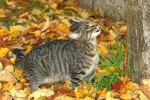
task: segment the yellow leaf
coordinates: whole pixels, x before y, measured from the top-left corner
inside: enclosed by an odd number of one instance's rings
[[[80,16],[84,19],[88,18],[90,14],[85,10],[83,10],[80,14]]]
[[[105,94],[106,94],[107,90],[105,87],[103,90],[98,90],[97,93],[98,95]]]
[[[22,76],[23,74],[23,70],[14,69],[16,70],[12,73],[18,76]]]
[[[104,18],[104,12],[102,8],[99,8],[99,12],[100,16]]]
[[[139,92],[139,96],[140,100],[149,100],[149,99],[141,90],[137,91]]]
[[[60,21],[62,22],[66,25],[68,26],[66,27],[70,27],[71,25],[68,19],[64,19]]]
[[[20,31],[20,27],[17,27],[11,26],[9,32],[8,31],[9,36],[15,36],[19,35]]]
[[[21,83],[26,83],[28,81],[24,78],[21,78]]]
[[[2,90],[5,91],[9,91],[13,88],[13,84],[11,82],[7,82],[6,85],[5,83]]]
[[[43,29],[42,27],[41,31],[44,31],[49,28],[49,24],[50,22],[48,18],[47,20],[44,24]]]
[[[120,94],[120,98],[126,100],[130,100],[132,98],[130,94],[126,93],[121,95]]]
[[[77,7],[73,6],[67,6],[63,9],[67,9],[68,11],[68,9],[73,10],[76,12],[77,12]]]
[[[78,87],[74,90],[74,92],[77,98],[85,97],[84,96],[84,89],[82,87],[82,89]]]
[[[36,37],[39,36],[41,36],[41,30],[38,30],[30,33],[34,33]]]
[[[126,89],[132,90],[136,90],[139,89],[139,85],[135,83],[129,82],[127,82],[126,87]]]
[[[30,23],[31,27],[34,28],[39,28],[39,25],[35,23],[31,22],[33,23]]]
[[[14,64],[15,62],[15,58],[10,58],[11,63]]]
[[[104,57],[106,54],[108,54],[108,50],[107,49],[104,45],[100,44],[99,43],[98,48],[99,50]]]
[[[8,52],[10,50],[7,48],[0,48],[0,57],[4,57]]]
[[[121,26],[119,30],[121,36],[122,35],[126,35],[127,31],[127,27],[128,26],[124,25],[122,26]]]
[[[113,37],[114,38],[118,37],[117,36],[116,34],[113,30],[109,30],[109,35]]]
[[[29,100],[30,100],[30,98],[34,97],[35,100],[40,97],[42,96],[46,96],[46,97],[50,96],[54,94],[54,91],[53,91],[49,89],[41,89],[39,90],[38,90],[34,92],[30,95],[29,96]]]
[[[92,98],[88,96],[87,96],[82,100],[96,100]]]
[[[22,14],[19,16],[21,18],[28,15],[29,13],[30,12],[26,12]]]
[[[25,54],[27,54],[32,50],[33,46],[32,45],[28,45],[30,46],[27,46],[27,51],[26,49]]]
[[[106,100],[112,100],[111,93],[109,90],[106,94]]]
[[[0,36],[4,36],[6,34],[7,30],[4,28],[0,28]]]
[[[22,90],[17,90],[14,88],[12,88],[11,91],[11,96],[13,96],[15,100],[21,100],[18,98],[23,98],[27,96],[27,94]]]
[[[1,9],[0,10],[0,18],[2,18],[7,17],[5,15],[5,11]]]
[[[46,97],[44,96],[42,96],[37,99],[38,100],[46,100]]]

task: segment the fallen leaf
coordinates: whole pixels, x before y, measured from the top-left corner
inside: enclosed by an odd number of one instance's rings
[[[142,98],[141,100],[149,100],[150,99],[150,87],[147,87],[147,86],[142,86],[140,87],[141,90],[140,90],[140,98]],[[146,98],[149,98],[149,99],[146,99]],[[143,99],[144,97],[145,99]],[[143,93],[145,93],[143,94]],[[145,95],[144,95],[145,94]]]
[[[35,38],[35,34],[31,33],[28,33],[24,35],[25,40],[29,40]]]
[[[0,61],[3,65],[3,69],[4,68],[8,65],[11,64],[9,59],[2,57],[1,56]]]
[[[82,100],[95,100],[95,99],[88,96],[87,96]]]
[[[1,10],[0,11],[0,18],[2,18],[6,17],[5,14],[5,12]]]
[[[102,8],[100,6],[99,11],[100,16],[104,18],[104,12]]]
[[[84,92],[84,88],[80,88],[79,87],[75,88],[74,92],[77,98],[80,98],[85,96],[83,90]]]
[[[8,30],[5,28],[0,28],[0,36],[4,36],[7,32]]]
[[[17,90],[14,88],[12,88],[11,91],[11,97],[12,95],[13,99],[18,100],[23,100],[23,98],[24,98],[28,95],[22,90]]]
[[[48,97],[54,94],[54,91],[53,91],[49,89],[41,89],[39,90],[38,90],[29,95],[29,98],[27,99],[31,100],[29,99],[34,98],[34,100],[37,100],[39,97],[44,96]]]
[[[8,53],[9,49],[7,48],[2,48],[4,47],[0,48],[0,57],[3,57]]]
[[[67,96],[76,97],[73,91],[69,90],[59,90],[53,95],[48,97],[46,100],[53,100],[57,97],[64,95]]]
[[[107,55],[109,53],[106,47],[107,46],[105,46],[101,44],[100,45],[99,43],[98,48],[100,52],[103,56]]]
[[[127,31],[127,27],[128,26],[124,25],[120,27],[119,32],[121,32],[117,35],[126,35]]]
[[[143,85],[147,85],[150,86],[150,79],[143,79],[142,81]]]
[[[80,11],[80,16],[84,19],[88,18],[90,14],[85,10],[84,9],[81,13]]]
[[[0,100],[13,100],[11,96],[8,94],[4,93],[0,93]]]
[[[125,83],[121,81],[117,82],[114,82],[110,84],[110,87],[114,90],[119,93],[125,93],[126,92]]]
[[[0,36],[0,46],[2,47],[6,47],[6,44],[2,38]]]
[[[18,36],[20,33],[20,27],[15,26],[11,26],[9,31],[8,34],[11,38],[11,36],[15,37],[13,36]]]
[[[12,73],[20,77],[23,75],[23,70],[14,69],[16,70]]]
[[[126,100],[131,100],[131,95],[127,93],[120,95],[120,98]],[[142,100],[143,100],[143,99],[142,98]]]
[[[9,82],[16,83],[17,81],[15,77],[9,72],[7,70],[4,70],[0,71],[0,81],[5,82]]]
[[[118,100],[120,99],[115,99],[117,98],[110,96],[112,95],[112,91],[109,91],[106,93],[105,100]],[[101,99],[100,98],[100,100],[101,100]]]
[[[4,69],[3,68],[3,65],[1,61],[0,63],[0,70]]]
[[[105,87],[103,90],[98,90],[97,93],[98,95],[105,94],[106,94],[107,90]]]
[[[13,72],[14,70],[14,69],[13,65],[10,65],[10,64],[6,66],[5,69],[6,70],[9,72]]]
[[[3,85],[2,91],[9,91],[10,92],[13,87],[13,83],[11,82],[7,82],[7,83]]]
[[[125,85],[126,89],[131,90],[138,90],[139,89],[139,85],[135,83],[131,82],[127,82],[126,87]]]
[[[44,96],[40,96],[42,97],[37,98],[37,100],[46,100],[46,97]]]
[[[50,21],[49,20],[51,19],[47,19],[45,23],[44,24],[43,29],[42,27],[41,31],[44,31],[49,28],[49,25]]]
[[[113,30],[109,30],[109,35],[113,37],[114,38],[118,37],[117,36],[116,34]]]

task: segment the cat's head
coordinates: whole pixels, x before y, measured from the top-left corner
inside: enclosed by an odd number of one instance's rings
[[[81,21],[71,19],[70,22],[72,25],[74,29],[74,31],[68,34],[69,37],[73,39],[75,39],[81,41],[86,41],[95,40],[98,35],[100,34],[101,30],[102,29],[100,29],[98,24],[90,21],[89,20]]]

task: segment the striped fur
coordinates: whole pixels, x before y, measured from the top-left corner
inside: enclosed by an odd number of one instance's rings
[[[100,30],[97,24],[92,22],[88,21],[79,22],[74,20],[71,20],[71,24],[72,23],[74,28],[74,32],[69,33],[69,37],[76,40],[72,41],[68,40],[56,40],[46,43],[35,48],[28,54],[25,57],[22,51],[18,49],[14,49],[14,54],[16,54],[16,60],[15,65],[16,67],[24,70],[26,76],[30,81],[31,88],[32,92],[37,90],[39,85],[46,84],[51,84],[57,82],[61,80],[70,79],[72,84],[72,88],[74,89],[76,87],[81,85],[81,82],[83,79],[88,82],[90,75],[94,73],[99,59],[98,54],[96,50],[96,37],[100,32]]]

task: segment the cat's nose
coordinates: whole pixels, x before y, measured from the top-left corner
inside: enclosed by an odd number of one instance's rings
[[[100,32],[100,29],[96,31],[96,32]]]

